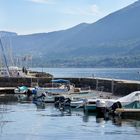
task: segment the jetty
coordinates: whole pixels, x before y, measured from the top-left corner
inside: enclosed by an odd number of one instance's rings
[[[135,118],[140,117],[140,109],[131,109],[121,108],[117,108],[115,112],[116,114],[123,117],[124,118]]]
[[[140,81],[124,80],[116,79],[102,78],[96,77],[78,78],[63,78],[62,76],[62,79],[64,79],[68,80],[76,86],[74,87],[85,88],[89,88],[92,90],[94,90],[104,92],[108,92],[118,96],[123,96],[128,94],[132,92],[140,90]],[[38,76],[17,77],[0,77],[0,94],[3,93],[12,93],[13,89],[16,87],[24,85],[24,86],[31,87],[38,86],[43,87],[47,87],[48,84],[46,83],[51,83],[51,80],[54,79],[59,79],[52,76],[53,75],[47,74],[44,77],[44,72],[42,76],[41,73],[36,72],[38,73],[33,72],[33,73]]]

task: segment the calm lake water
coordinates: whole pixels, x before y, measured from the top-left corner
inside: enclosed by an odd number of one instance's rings
[[[94,114],[88,115],[86,115],[81,111],[72,110],[71,112],[63,112],[63,113],[58,110],[52,105],[47,105],[46,107],[42,108],[36,106],[35,104],[31,103],[13,103],[15,104],[4,105],[0,105],[0,140],[86,140],[94,139],[99,140],[106,140],[104,139],[111,140],[126,140],[124,139],[131,140],[138,140],[140,137],[140,121],[138,120],[126,119],[125,120],[118,118],[105,120],[104,118],[97,118]]]
[[[32,70],[42,71],[50,73],[54,75],[54,77],[64,77],[62,78],[71,77],[81,77],[79,78],[87,77],[91,77],[96,76],[94,77],[111,78],[121,79],[132,80],[140,80],[140,68],[35,68]]]

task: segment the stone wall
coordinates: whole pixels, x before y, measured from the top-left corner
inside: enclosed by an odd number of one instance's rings
[[[117,95],[126,95],[134,91],[140,90],[140,82],[138,81],[131,81],[121,80],[111,79],[93,78],[62,78],[60,79],[65,79],[70,80],[70,82],[74,84],[76,87],[80,87],[84,88],[89,87],[94,90],[104,91],[107,92],[111,92]],[[43,87],[44,87],[48,84],[45,83],[50,83],[52,79],[53,78],[10,78],[6,77],[4,78],[0,77],[0,87],[15,87],[24,85],[29,87],[38,83],[38,86]]]

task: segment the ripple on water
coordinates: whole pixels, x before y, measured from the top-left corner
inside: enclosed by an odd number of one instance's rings
[[[23,104],[17,103],[19,104],[7,105],[5,106],[7,110],[4,111],[5,112],[6,111],[6,113],[0,113],[0,140],[26,140],[45,140],[43,139],[51,140],[55,139],[59,140],[59,139],[63,140],[64,139],[68,140],[71,139],[75,140],[96,139],[100,140],[104,139],[111,140],[125,139],[130,140],[135,139],[139,139],[140,135],[140,121],[138,120],[130,120],[118,118],[114,120],[114,119],[110,118],[107,120],[104,118],[97,118],[95,114],[91,114],[87,115],[85,114],[81,111],[72,110],[69,112],[61,112],[52,105],[48,105],[43,109],[38,109],[34,104],[30,103]]]

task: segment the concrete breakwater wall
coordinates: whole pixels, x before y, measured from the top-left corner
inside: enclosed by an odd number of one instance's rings
[[[85,88],[89,87],[94,90],[104,91],[107,92],[111,92],[116,95],[126,95],[134,91],[140,90],[140,81],[136,81],[122,80],[113,79],[101,78],[96,77],[92,78],[62,78],[60,79],[65,79],[70,80],[71,83],[75,84],[76,87],[81,87]],[[49,84],[53,78],[15,78],[9,77],[11,78],[5,77],[0,77],[0,87],[11,87],[15,87],[23,85],[30,87],[32,86],[36,86],[37,84],[41,87],[46,87],[48,82]],[[5,88],[5,92],[8,91],[8,94],[11,90],[9,88],[6,90]],[[1,90],[0,93],[4,91],[2,90]],[[11,88],[12,90],[14,89],[12,88]],[[56,77],[55,79],[57,79]]]
[[[71,83],[76,83],[74,84],[78,87],[85,87],[89,86],[91,89],[101,91],[114,93],[112,94],[116,95],[126,95],[134,91],[136,91],[140,90],[140,81],[123,80],[114,79],[100,78],[69,78],[67,79],[73,82]]]

